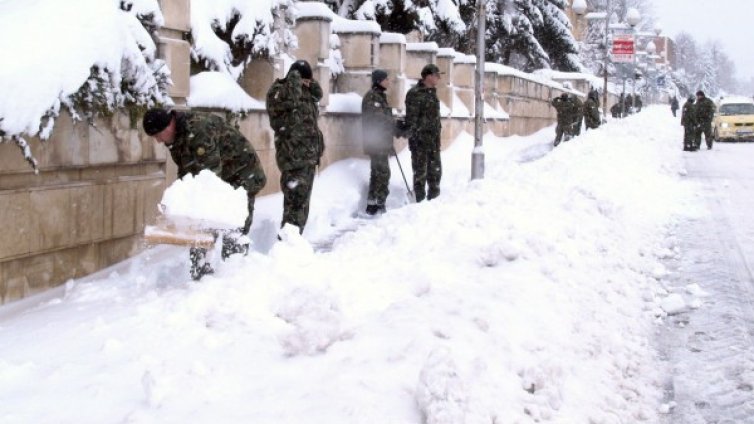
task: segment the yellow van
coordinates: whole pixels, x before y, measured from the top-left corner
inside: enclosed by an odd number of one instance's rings
[[[713,122],[713,133],[715,140],[722,141],[735,141],[754,140],[754,100],[746,97],[726,97],[719,102]]]

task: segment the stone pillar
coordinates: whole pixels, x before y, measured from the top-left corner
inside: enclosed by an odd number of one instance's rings
[[[359,29],[346,29],[334,28],[340,40],[340,49],[343,60],[345,71],[336,77],[335,92],[342,93],[355,92],[362,95],[371,87],[371,72],[380,64],[380,46],[379,41],[380,33],[379,26],[375,23],[374,29],[367,25],[356,27]]]
[[[406,48],[406,65],[405,72],[408,78],[417,80],[421,79],[421,69],[427,64],[436,62],[436,57],[439,49],[436,43],[432,42],[427,42],[425,43],[407,43]]]
[[[380,59],[378,67],[388,72],[389,78],[391,82],[387,95],[390,106],[402,112],[406,112],[404,103],[407,86],[406,77],[404,70],[406,66],[406,38],[402,34],[388,33],[383,33],[380,38]]]
[[[442,77],[437,88],[437,94],[439,99],[452,111],[454,106],[454,86],[452,81],[454,72],[454,60],[457,53],[453,48],[439,48],[436,59],[436,63],[442,74]]]
[[[283,60],[279,58],[258,58],[252,60],[246,67],[239,84],[252,98],[265,102],[266,94],[275,79],[284,77],[284,67]]]
[[[330,85],[330,73],[329,68],[324,62],[329,56],[332,13],[324,3],[316,2],[299,2],[297,6],[299,15],[296,22],[295,33],[298,39],[298,47],[294,53],[295,57],[306,61],[311,65],[315,78],[322,87],[324,95],[320,105],[326,107],[329,101]]]
[[[470,115],[474,116],[475,105],[474,84],[476,61],[475,56],[458,54],[454,59],[452,81],[455,88],[455,94],[463,103],[469,111]]]
[[[186,100],[189,95],[190,63],[190,44],[184,40],[184,35],[190,31],[190,0],[159,0],[159,5],[164,17],[164,25],[160,28],[157,42],[158,56],[166,62],[171,72],[171,77],[173,84],[168,91],[177,108],[186,108]]]

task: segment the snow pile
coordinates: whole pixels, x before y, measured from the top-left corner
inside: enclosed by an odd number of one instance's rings
[[[165,191],[159,207],[163,214],[172,218],[183,218],[202,222],[212,228],[238,228],[242,226],[248,214],[247,209],[247,194],[243,188],[234,189],[209,170],[205,170],[194,176],[189,174],[171,184]]]
[[[333,113],[340,113],[361,114],[362,96],[354,92],[349,93],[345,93],[331,94],[329,98],[329,103],[327,107],[327,111]]]
[[[663,395],[663,368],[650,346],[661,293],[660,253],[671,215],[694,198],[680,180],[679,126],[663,105],[601,127],[552,150],[552,127],[530,137],[485,138],[486,179],[468,182],[472,137],[464,133],[443,155],[442,196],[431,202],[405,205],[405,188],[393,157],[388,213],[375,220],[354,220],[353,213],[364,208],[369,162],[353,159],[330,166],[315,180],[310,217],[303,237],[288,227],[278,243],[281,195],[259,198],[251,237],[257,249],[270,242],[269,254],[258,251],[217,264],[216,273],[197,284],[189,283],[185,250],[167,250],[163,259],[147,266],[149,255],[94,281],[71,282],[63,298],[1,322],[0,367],[0,422],[223,422],[326,423],[659,422]],[[409,167],[407,151],[397,157]]]
[[[150,105],[156,102],[170,102],[165,92],[169,79],[169,73],[163,61],[155,59],[156,47],[142,22],[147,26],[160,25],[163,19],[155,0],[122,1],[82,0],[61,1],[55,0],[40,0],[33,2],[22,0],[8,0],[0,3],[0,49],[6,59],[0,67],[0,133],[9,136],[39,136],[44,139],[49,137],[55,120],[63,106],[68,108],[76,119],[85,119],[129,105]]]
[[[251,110],[265,110],[265,103],[252,98],[242,89],[230,75],[220,72],[212,72],[206,71],[192,76],[190,80],[190,95],[187,101],[189,107],[219,108],[234,112],[247,112]]]

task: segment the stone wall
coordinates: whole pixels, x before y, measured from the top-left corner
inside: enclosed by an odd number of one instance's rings
[[[111,265],[136,253],[141,249],[141,237],[145,223],[153,221],[157,211],[156,206],[165,187],[165,149],[157,147],[138,130],[130,128],[128,115],[120,115],[110,119],[97,121],[96,127],[73,123],[69,115],[63,113],[57,120],[51,139],[44,142],[34,139],[28,140],[33,153],[39,162],[39,175],[34,174],[14,145],[0,143],[0,220],[3,224],[3,236],[0,240],[0,299],[5,302],[27,296]]]

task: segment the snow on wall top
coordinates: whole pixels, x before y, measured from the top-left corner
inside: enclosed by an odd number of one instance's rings
[[[381,28],[377,22],[362,20],[349,20],[335,15],[333,18],[332,31],[338,33],[368,33],[380,35],[382,32]]]
[[[439,48],[436,42],[422,42],[418,43],[406,43],[406,50],[409,51],[434,52],[438,52]]]
[[[454,63],[457,64],[473,64],[475,65],[477,61],[475,56],[473,55],[468,55],[460,53],[456,53],[454,59]]]
[[[250,97],[236,82],[231,76],[223,72],[202,72],[191,77],[190,82],[190,95],[187,100],[187,106],[194,107],[219,108],[234,112],[239,112],[253,110],[265,110],[265,103]]]
[[[457,54],[456,50],[452,48],[447,48],[443,47],[438,49],[437,54],[438,57],[455,57]]]
[[[380,37],[380,43],[387,44],[406,44],[406,39],[405,35],[399,33],[395,33],[383,32]]]
[[[331,21],[334,15],[332,11],[324,3],[318,2],[299,2],[301,1],[295,3],[297,19],[316,18]]]

